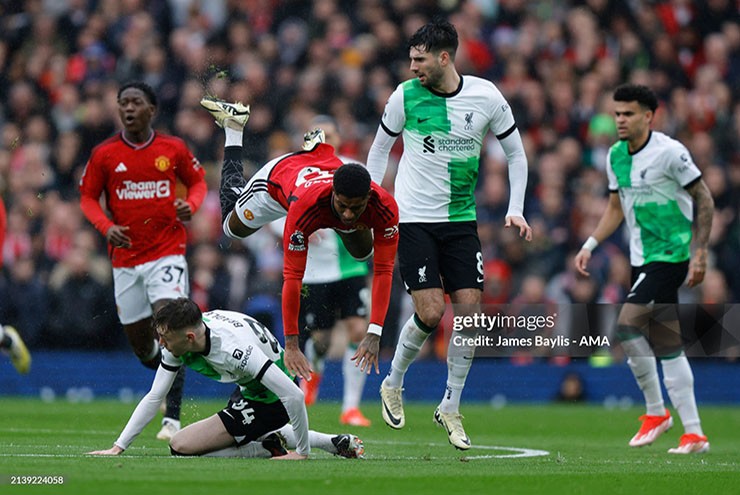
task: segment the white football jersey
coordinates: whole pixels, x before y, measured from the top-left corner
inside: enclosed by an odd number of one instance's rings
[[[274,363],[290,376],[283,363],[283,350],[280,344],[267,328],[255,319],[241,313],[222,310],[215,310],[203,313],[203,320],[206,326],[206,350],[202,353],[189,353],[176,357],[166,349],[162,348],[162,366],[172,371],[183,364],[204,376],[223,383],[236,383],[241,389],[242,395],[247,399],[269,403],[279,400],[278,396],[269,390],[259,380],[270,364]]]
[[[452,94],[440,94],[422,86],[416,78],[401,83],[388,100],[380,125],[392,136],[403,134],[404,150],[399,163],[395,184],[395,198],[398,204],[401,222],[452,222],[477,220],[474,193],[478,178],[480,153],[484,137],[490,129],[499,139],[505,137],[515,130],[515,121],[509,104],[492,82],[474,76],[461,75],[460,87]]]
[[[638,267],[651,262],[682,262],[690,259],[690,245],[692,237],[693,200],[684,188],[701,177],[701,172],[694,163],[688,150],[679,142],[660,132],[652,131],[646,144],[634,154],[630,154],[627,141],[619,141],[610,148],[607,160],[607,172],[610,191],[619,193],[622,209],[630,234],[630,265]]]

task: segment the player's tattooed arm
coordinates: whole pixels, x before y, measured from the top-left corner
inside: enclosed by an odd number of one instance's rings
[[[700,180],[686,188],[697,206],[695,225],[695,250],[690,262],[687,284],[690,288],[698,285],[703,281],[707,267],[708,243],[710,234],[714,210],[714,203],[711,194],[703,180]]]
[[[703,180],[698,180],[686,189],[693,199],[697,207],[695,222],[695,242],[697,247],[706,249],[708,244],[714,210],[714,201],[708,188]]]

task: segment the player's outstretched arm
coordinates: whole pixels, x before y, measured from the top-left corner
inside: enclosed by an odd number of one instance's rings
[[[574,263],[577,270],[582,276],[590,276],[590,274],[586,269],[588,263],[591,257],[591,253],[598,245],[602,241],[610,236],[618,227],[624,219],[624,215],[618,193],[615,191],[610,193],[606,209],[593,233],[585,243],[574,259]]]
[[[305,402],[305,396],[298,386],[280,369],[276,365],[272,364],[267,369],[260,380],[262,384],[279,397],[288,414],[295,438],[296,453],[288,459],[298,460],[307,458],[310,452],[309,431],[309,426]]]
[[[87,452],[88,454],[97,455],[119,455],[132,443],[135,438],[149,423],[156,415],[162,402],[165,398],[171,387],[175,379],[178,370],[171,371],[166,369],[161,364],[155,375],[150,391],[141,399],[123,430],[114,444],[110,449]]]

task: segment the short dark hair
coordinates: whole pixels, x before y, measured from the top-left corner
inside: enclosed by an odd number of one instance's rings
[[[436,17],[431,21],[420,28],[412,35],[407,44],[407,49],[416,48],[422,49],[428,52],[437,52],[443,50],[447,50],[453,60],[458,46],[458,35],[455,27],[448,21],[440,17]]]
[[[118,92],[117,97],[119,100],[123,92],[127,89],[132,88],[141,90],[145,95],[149,101],[149,103],[156,107],[158,103],[157,98],[155,92],[151,86],[141,81],[131,81],[122,85]]]
[[[626,102],[636,101],[642,106],[649,109],[654,112],[658,106],[658,100],[656,95],[649,87],[642,85],[629,83],[621,85],[614,90],[613,101]]]
[[[155,329],[160,328],[164,331],[175,331],[195,326],[202,320],[202,312],[195,302],[188,298],[180,298],[169,301],[154,314],[152,324]]]
[[[333,187],[336,194],[340,194],[348,198],[358,198],[367,196],[371,187],[371,177],[365,166],[358,163],[346,163],[338,168],[334,173],[333,182]]]

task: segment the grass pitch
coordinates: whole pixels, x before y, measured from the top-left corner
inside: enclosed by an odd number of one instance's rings
[[[631,449],[626,443],[638,428],[641,409],[609,410],[593,405],[515,405],[496,410],[485,404],[463,404],[464,425],[475,446],[463,454],[450,446],[443,430],[431,423],[435,404],[407,404],[405,428],[399,432],[386,427],[380,416],[379,403],[364,403],[364,410],[373,423],[371,428],[348,428],[338,425],[339,405],[331,403],[319,404],[308,409],[312,429],[335,433],[350,431],[365,441],[367,460],[346,460],[316,450],[306,462],[280,462],[258,459],[172,458],[165,443],[153,439],[160,425],[154,421],[122,456],[109,458],[87,456],[83,452],[110,447],[135,405],[103,400],[75,404],[3,397],[0,404],[0,494],[68,493],[73,494],[189,494],[248,493],[322,494],[372,493],[413,495],[420,493],[461,494],[516,493],[581,494],[737,493],[740,480],[740,408],[700,406],[704,429],[711,442],[710,454],[685,456],[669,455],[665,450],[677,445],[681,432],[680,422],[650,447]],[[184,403],[183,422],[189,423],[214,413],[226,402],[191,400]],[[10,484],[16,476],[63,477],[63,484],[26,485]]]

